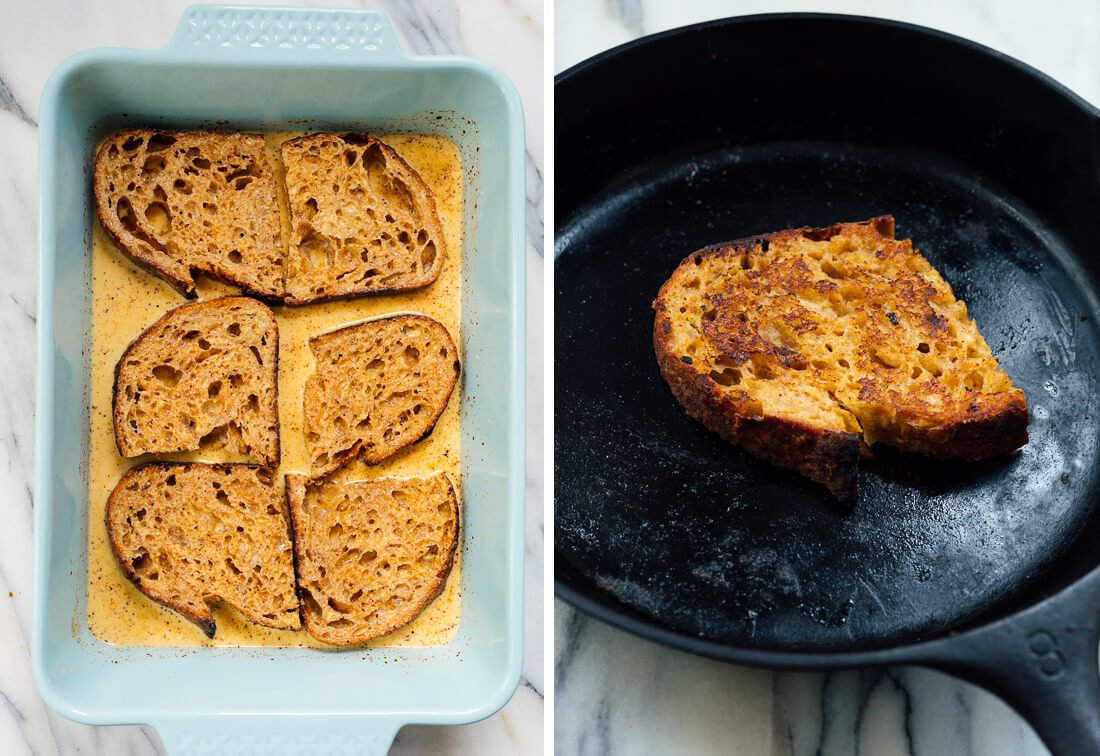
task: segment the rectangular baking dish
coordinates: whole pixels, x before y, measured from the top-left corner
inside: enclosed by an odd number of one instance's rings
[[[522,111],[514,87],[501,73],[478,61],[452,57],[415,57],[403,53],[386,18],[379,13],[205,6],[188,9],[169,45],[159,50],[106,49],[87,51],[64,62],[43,91],[40,130],[40,257],[35,494],[35,568],[32,655],[37,684],[46,703],[68,718],[91,724],[147,723],[156,727],[170,752],[386,753],[398,729],[406,723],[450,724],[477,721],[503,706],[519,682],[522,648],[524,369],[524,145]],[[362,650],[158,648],[115,647],[92,636],[86,620],[87,453],[92,205],[90,171],[94,147],[104,133],[128,124],[282,130],[342,129],[434,133],[453,138],[461,151],[465,175],[462,428],[463,528],[462,618],[453,642],[441,647]]]

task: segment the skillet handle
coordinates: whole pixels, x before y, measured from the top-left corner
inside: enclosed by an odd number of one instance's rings
[[[1028,721],[1055,756],[1096,756],[1100,751],[1100,575],[1100,567],[1061,592],[1022,613],[960,635],[923,645],[921,663],[977,684],[998,695]]]
[[[162,739],[168,756],[212,756],[225,754],[267,756],[385,756],[389,751],[400,724],[391,720],[367,717],[217,715],[213,717],[168,719],[152,724]]]

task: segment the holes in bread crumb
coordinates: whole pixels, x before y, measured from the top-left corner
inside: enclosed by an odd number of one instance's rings
[[[367,550],[362,553],[357,561],[361,565],[366,565],[377,558],[377,552],[374,550]]]
[[[255,470],[255,476],[258,482],[265,486],[272,486],[274,479],[274,471],[270,468],[264,467],[260,467]],[[275,511],[270,511],[269,514],[275,514]]]
[[[229,261],[235,264],[240,264],[243,259],[241,252],[239,250],[233,249],[228,254]]]
[[[840,367],[847,369],[850,368],[850,364],[847,360],[843,359],[839,359],[837,363]]]
[[[173,386],[177,385],[183,373],[169,365],[163,364],[155,366],[152,370],[153,377],[169,386]]]
[[[222,385],[222,381],[215,381],[210,383],[208,387],[208,398],[214,398],[218,396],[220,392]]]
[[[147,510],[143,507],[135,511],[133,516],[139,521],[143,521],[147,514]]]
[[[910,379],[915,380],[919,378],[923,371],[920,366],[914,366],[910,374]]]
[[[169,211],[166,205],[161,202],[154,202],[147,206],[144,213],[146,218],[156,234],[161,235],[168,233],[171,229],[171,219]]]
[[[191,162],[194,167],[202,170],[206,170],[210,169],[211,165],[211,161],[205,158],[201,157],[194,157]]]
[[[429,242],[424,248],[421,253],[421,262],[422,270],[427,270],[431,268],[436,258],[436,248],[434,242]]]
[[[145,160],[142,167],[142,172],[151,174],[156,173],[164,170],[166,167],[166,161],[163,155],[150,155]]]
[[[239,323],[234,322],[230,324],[227,328],[228,333],[233,336],[239,336],[241,332],[241,328]]]
[[[700,255],[696,255],[693,259],[693,261],[696,266],[700,266],[702,264],[703,260],[702,256]]]
[[[228,435],[228,425],[224,424],[214,428],[199,439],[199,446],[214,445],[220,445],[224,443]]]
[[[984,384],[984,377],[979,371],[972,371],[965,376],[964,383],[964,387],[972,391],[982,391]]]
[[[344,155],[346,163],[349,167],[353,166],[357,161],[359,157],[359,153],[357,151],[348,149],[350,150],[345,150]]]
[[[185,333],[182,337],[184,341],[190,341],[195,339],[199,337],[200,333],[198,330],[190,330]]]
[[[242,571],[237,567],[232,558],[227,557],[224,561],[226,565],[233,573],[237,575],[241,575]]]
[[[204,338],[200,338],[197,343],[200,349],[205,350],[210,349],[211,345],[209,341]]]
[[[420,355],[419,351],[416,347],[409,345],[404,349],[404,359],[407,366],[411,368],[417,366],[420,360]]]
[[[343,528],[340,523],[336,523],[329,528],[328,535],[328,539],[336,539],[340,537],[343,533]]]
[[[146,151],[149,153],[154,153],[163,151],[177,142],[176,138],[170,135],[161,133],[157,133],[152,135],[149,139]]]
[[[139,148],[144,142],[144,138],[139,136],[132,136],[122,143],[122,148],[124,151],[131,152]]]
[[[249,349],[253,354],[259,365],[262,366],[264,363],[262,357],[259,352],[258,348],[254,345],[250,345]]]
[[[930,353],[930,348],[928,344],[924,342],[920,342],[917,347],[918,352],[926,354]]]
[[[170,487],[175,486],[177,482],[176,475],[171,473],[165,480],[165,484]]]
[[[709,374],[710,378],[720,385],[725,386],[731,386],[740,384],[742,376],[740,371],[734,368],[724,368],[720,370],[712,370]]]
[[[119,154],[119,150],[117,145],[112,143],[108,149],[108,156],[111,158],[115,158]],[[113,191],[113,184],[111,188]]]

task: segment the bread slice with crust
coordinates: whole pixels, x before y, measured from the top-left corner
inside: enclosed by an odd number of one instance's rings
[[[287,491],[292,523],[302,623],[308,633],[326,644],[341,645],[360,643],[391,633],[415,619],[441,591],[453,564],[458,541],[459,505],[453,486],[445,474],[438,473],[419,479],[382,478],[341,484],[330,481],[310,484],[304,475],[287,475]]]
[[[708,247],[688,255],[661,288],[655,302],[654,345],[661,374],[689,415],[756,456],[791,469],[827,487],[841,502],[857,496],[857,468],[861,453],[877,442],[935,457],[976,461],[1010,452],[1027,443],[1028,416],[1024,392],[1014,387],[949,285],[908,240],[894,240],[894,218],[886,216],[859,223],[787,230]]]
[[[445,243],[433,193],[416,171],[385,143],[367,135],[322,133],[289,140],[282,145],[290,219],[286,283],[286,303],[293,304],[415,289],[435,281],[445,261]]]
[[[101,225],[123,253],[191,298],[196,295],[194,274],[198,271],[239,287],[246,293],[268,300],[281,300],[284,290],[285,263],[276,182],[266,157],[263,135],[228,132],[128,129],[111,134],[99,145],[94,168],[94,195]]]
[[[227,449],[264,464],[277,464],[280,457],[278,412],[277,407],[278,329],[274,314],[263,304],[247,297],[227,297],[182,305],[159,318],[131,343],[116,365],[113,398],[113,423],[118,448],[123,457],[201,449]]]
[[[154,462],[133,467],[120,480],[108,498],[105,517],[110,542],[123,572],[146,596],[194,621],[212,639],[217,629],[210,606],[224,600],[246,618],[261,625],[282,629],[296,629],[300,626],[293,557],[283,490],[273,485],[271,469],[237,464],[169,463]]]
[[[444,325],[425,315],[401,314],[365,322],[313,337],[310,342],[317,369],[306,381],[303,396],[304,427],[312,477],[323,477],[359,455],[369,464],[375,464],[428,435],[445,408],[460,374],[459,352]]]

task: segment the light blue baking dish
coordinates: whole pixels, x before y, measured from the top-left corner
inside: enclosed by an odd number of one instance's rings
[[[386,753],[398,729],[405,723],[451,724],[475,721],[493,713],[510,698],[519,680],[522,648],[524,370],[524,144],[521,105],[509,80],[478,60],[408,56],[401,49],[386,18],[378,13],[220,7],[188,9],[172,41],[161,50],[104,49],[85,52],[64,62],[44,87],[40,121],[40,260],[36,437],[35,581],[32,655],[37,684],[46,703],[68,718],[92,724],[148,723],[157,728],[170,753]],[[462,616],[455,640],[444,647],[343,652],[300,649],[192,649],[120,648],[98,641],[88,630],[85,607],[90,243],[92,220],[89,168],[95,143],[104,133],[125,124],[218,125],[257,129],[325,128],[441,133],[457,141],[465,166],[463,469],[464,513]]]

